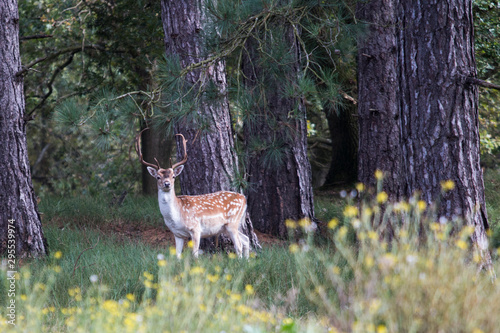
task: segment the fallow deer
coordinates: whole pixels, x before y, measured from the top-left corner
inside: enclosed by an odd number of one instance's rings
[[[140,146],[140,136],[146,128],[137,134],[135,141],[135,147],[141,163],[145,165],[150,174],[157,179],[158,195],[159,206],[166,225],[175,236],[176,254],[180,259],[185,240],[192,239],[193,245],[193,255],[197,258],[201,238],[216,236],[223,233],[231,238],[238,256],[242,258],[242,252],[247,259],[249,255],[249,238],[239,230],[245,218],[247,206],[246,199],[242,194],[228,191],[221,191],[207,194],[187,196],[189,195],[176,196],[174,188],[175,179],[183,170],[187,159],[186,140],[182,134],[175,134],[183,139],[184,158],[179,162],[174,164],[171,168],[163,169],[155,157],[156,165],[144,161]]]

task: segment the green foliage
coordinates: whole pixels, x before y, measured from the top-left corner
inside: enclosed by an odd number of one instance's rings
[[[498,84],[500,80],[500,9],[497,2],[485,0],[474,1],[474,18],[476,58],[479,78],[488,80]],[[481,157],[483,164],[495,168],[498,164],[498,155],[500,144],[500,131],[498,127],[500,108],[500,92],[486,89],[481,89],[480,94],[479,107],[481,147]]]
[[[164,53],[159,3],[128,0],[113,4],[96,1],[67,1],[63,3],[51,0],[39,0],[19,2],[22,64],[27,67],[24,80],[27,113],[35,119],[28,124],[30,161],[38,161],[32,172],[37,192],[47,191],[62,194],[81,192],[109,191],[116,192],[137,188],[137,175],[126,162],[129,150],[122,143],[131,144],[131,132],[137,128],[137,118],[148,118],[147,110],[153,112],[153,106],[145,107],[148,102],[157,98],[154,92],[149,95],[138,93],[149,88],[152,83],[154,64]],[[123,98],[115,99],[126,92]]]

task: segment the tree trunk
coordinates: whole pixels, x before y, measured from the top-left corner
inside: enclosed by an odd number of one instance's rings
[[[194,120],[178,119],[175,128],[176,133],[182,133],[187,141],[188,161],[183,172],[180,176],[181,192],[186,195],[204,194],[222,190],[239,191],[236,179],[238,172],[238,159],[234,146],[234,139],[227,95],[227,85],[224,61],[220,61],[215,64],[203,69],[198,69],[190,71],[185,78],[187,84],[197,91],[202,91],[201,95],[196,102],[198,115]],[[166,51],[167,55],[178,55],[182,69],[204,60],[206,56],[201,35],[206,19],[203,13],[201,1],[197,0],[182,1],[178,0],[162,0],[162,18],[164,30]],[[177,140],[177,157],[182,160],[183,153],[181,141]],[[201,243],[203,249],[211,246],[215,242],[211,239]],[[208,89],[215,89],[215,96],[209,96]],[[256,241],[256,236],[252,233],[248,235],[250,239]],[[254,230],[251,226],[244,226],[243,230]],[[260,246],[254,242],[254,247]],[[248,218],[246,223],[251,223]]]
[[[15,248],[17,258],[26,257],[34,257],[47,254],[47,247],[43,234],[35,196],[32,185],[30,167],[27,150],[24,95],[23,88],[23,77],[15,74],[21,70],[19,47],[19,19],[17,1],[13,0],[0,1],[0,46],[0,107],[0,231],[0,255],[10,254],[11,249]],[[13,233],[16,238],[9,238]]]
[[[421,198],[428,202],[440,202],[438,214],[451,220],[455,216],[463,216],[468,224],[475,226],[474,240],[479,244],[481,250],[487,250],[486,231],[488,227],[482,173],[479,162],[478,88],[467,83],[467,78],[476,76],[473,34],[472,0],[417,1],[375,0],[358,4],[358,17],[371,23],[368,36],[360,41],[358,58],[359,70],[360,135],[360,177],[362,181],[373,184],[373,170],[379,167],[389,175],[384,181],[384,186],[395,198],[408,197],[417,191],[421,192]],[[442,195],[441,182],[445,180],[453,180],[456,187]]]
[[[170,166],[171,153],[173,141],[165,136],[165,131],[160,130],[151,124],[153,119],[147,117],[147,120],[141,122],[141,130],[146,127],[150,127],[148,130],[143,132],[141,136],[141,150],[146,161],[152,161],[156,158],[162,167]],[[140,79],[138,86],[138,89],[144,91],[153,90],[158,88],[158,83],[153,78],[155,74],[147,70],[138,63],[134,69]],[[157,195],[157,180],[150,175],[145,165],[142,165],[142,193],[146,195]],[[155,71],[157,70],[156,61],[153,66]],[[149,104],[147,108],[151,106]]]
[[[141,136],[141,148],[145,161],[154,161],[155,157],[158,161],[163,168],[170,167],[170,161],[172,144],[172,140],[167,140],[163,134],[153,126],[149,126],[149,130],[144,131]],[[157,186],[157,180],[150,175],[145,165],[142,165],[142,193],[148,195],[157,195],[158,191]]]
[[[366,185],[374,187],[376,183],[374,176],[375,171],[379,169],[385,172],[384,187],[394,201],[407,194],[405,186],[406,176],[403,169],[400,114],[397,53],[398,47],[396,35],[396,0],[373,0],[371,1],[358,3],[357,12],[357,17],[369,24],[367,33],[358,41],[358,111],[359,131],[358,176],[360,181]]]
[[[464,216],[468,223],[476,226],[475,240],[486,240],[486,232],[488,225],[485,203],[483,177],[480,165],[480,150],[478,108],[478,88],[467,83],[467,78],[477,76],[474,52],[474,43],[472,1],[442,0],[443,1],[402,2],[399,22],[401,29],[398,30],[400,71],[402,140],[405,144],[404,164],[407,168],[408,194],[421,190],[423,199],[429,203],[440,197],[442,191],[440,182],[444,180],[453,180],[456,185],[455,189],[444,194],[441,200],[440,214],[450,219],[454,216]]]
[[[330,167],[323,186],[325,187],[354,182],[357,178],[357,151],[358,145],[357,130],[357,120],[353,119],[353,115],[356,110],[356,106],[349,102],[345,105],[339,105],[339,112],[332,110],[326,110],[326,115],[332,143],[332,153]]]
[[[251,97],[252,100],[262,100],[267,101],[260,105],[253,105],[254,109],[244,123],[244,131],[248,159],[246,163],[249,184],[248,195],[248,206],[255,228],[262,232],[284,237],[288,235],[284,221],[288,219],[297,220],[304,217],[314,218],[313,196],[311,178],[311,168],[307,156],[307,128],[305,108],[300,100],[283,96],[282,86],[284,81],[259,66],[263,61],[257,49],[257,42],[249,39],[246,46],[248,57],[243,64],[245,94],[252,96],[257,93],[265,96]],[[296,78],[299,65],[297,42],[290,27],[284,36],[289,45],[295,45],[291,50],[296,53],[295,63],[288,65],[283,71]],[[265,81],[265,87],[258,86]]]

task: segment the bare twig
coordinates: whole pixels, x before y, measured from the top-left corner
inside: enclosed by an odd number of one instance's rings
[[[53,36],[54,35],[38,34],[37,35],[25,36],[21,36],[20,39],[21,41],[28,40],[37,39],[52,38]]]
[[[71,276],[73,277],[77,268],[81,266],[77,266],[79,260],[83,253],[87,251],[95,248],[99,242],[100,238],[98,236],[97,242],[92,246],[83,250],[78,256],[75,263],[72,274]]]

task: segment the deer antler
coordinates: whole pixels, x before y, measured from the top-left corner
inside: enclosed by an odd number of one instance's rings
[[[157,159],[155,158],[157,165],[152,164],[145,161],[144,161],[140,146],[140,140],[141,136],[144,131],[149,129],[149,127],[148,127],[144,129],[137,134],[135,140],[135,149],[140,159],[140,162],[145,165],[148,166],[152,167],[158,170],[161,168],[159,163]]]
[[[174,169],[178,166],[182,165],[186,163],[187,159],[186,140],[182,134],[176,134],[176,136],[181,136],[182,138],[184,153],[184,155],[183,160],[177,163],[172,166],[172,169]]]

